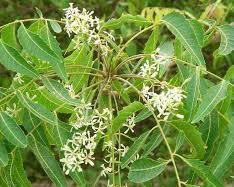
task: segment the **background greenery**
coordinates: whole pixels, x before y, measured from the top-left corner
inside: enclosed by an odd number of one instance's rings
[[[210,11],[210,5],[216,1],[208,0],[75,0],[71,1],[65,0],[1,0],[0,5],[0,25],[2,25],[15,20],[16,19],[23,19],[35,17],[38,17],[35,6],[43,12],[44,17],[48,18],[61,19],[63,16],[63,8],[67,7],[69,2],[72,2],[80,8],[86,8],[89,10],[94,10],[96,15],[107,20],[114,17],[117,18],[124,13],[129,13],[135,15],[140,13],[146,7],[172,7],[187,11],[196,17],[205,16],[212,18],[223,24],[226,23],[234,23],[234,0],[226,0]],[[209,51],[214,51],[214,49],[218,48],[219,42],[219,35],[205,47],[203,53],[208,63],[208,70],[222,77],[224,76],[226,71],[234,63],[234,52],[227,56],[220,58],[213,59],[213,54]],[[39,185],[42,186],[50,186],[50,181],[34,158],[32,154],[26,156],[28,157],[25,164],[28,173],[29,179],[34,182],[35,186]],[[8,87],[11,82],[13,74],[5,69],[0,64],[0,87]],[[119,31],[127,38],[134,32],[134,28],[125,27]],[[131,45],[128,49],[129,53],[136,51],[139,45],[140,46],[144,44],[140,42],[142,38],[139,38],[139,40]],[[66,46],[66,40],[65,35],[60,34],[58,40],[63,41]],[[231,184],[233,179],[227,178],[227,184]],[[166,178],[173,184],[175,179],[173,178]],[[232,170],[229,176],[234,175]],[[147,37],[146,35],[141,37]]]

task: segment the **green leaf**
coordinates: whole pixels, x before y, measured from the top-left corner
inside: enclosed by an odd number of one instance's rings
[[[138,115],[135,117],[134,122],[136,123],[142,121],[146,119],[152,115],[152,113],[148,108],[144,108],[144,109],[140,111]]]
[[[148,54],[153,53],[156,48],[158,37],[158,33],[159,35],[158,29],[154,29],[145,45],[144,52],[146,54]]]
[[[125,168],[134,158],[139,151],[143,145],[148,136],[151,132],[150,130],[144,133],[138,138],[136,140],[133,144],[129,149],[125,155],[121,160],[121,168]]]
[[[128,104],[129,104],[131,103],[129,95],[127,94],[123,85],[117,80],[116,80],[112,82],[113,86],[113,87],[118,93],[123,100]]]
[[[209,168],[205,165],[204,166],[204,162],[201,161],[196,159],[187,159],[181,156],[179,156],[187,165],[193,169],[195,173],[210,184],[214,186],[215,187],[223,187],[223,186],[219,180],[213,175]]]
[[[53,21],[48,22],[50,23],[51,27],[52,28],[54,32],[59,33],[63,32],[62,31],[62,29],[61,26],[57,23],[59,22]]]
[[[137,26],[147,26],[151,24],[152,23],[143,17],[144,16],[136,15],[136,16],[128,14],[123,14],[120,18],[116,19],[112,19],[106,22],[103,26],[103,28],[110,29],[119,29],[123,24],[128,23],[128,24],[131,23]]]
[[[195,37],[196,35],[197,42],[198,42],[200,47],[202,48],[204,44],[204,32],[203,25],[195,19],[191,19],[193,20],[189,20],[189,22],[192,27],[194,31]]]
[[[72,98],[69,94],[68,90],[60,83],[58,81],[51,79],[45,78],[42,80],[47,89],[53,94],[54,94],[54,96],[60,99],[66,103],[70,105],[72,105],[76,106],[80,103],[78,99]]]
[[[233,36],[234,32],[234,26],[232,25],[221,25],[223,26],[219,26],[218,29],[220,33],[221,37],[221,41],[220,45],[218,49],[218,53],[221,55],[227,55],[231,53],[234,49],[234,40]]]
[[[195,157],[201,159],[204,157],[205,151],[205,145],[202,139],[201,134],[195,127],[191,125],[187,122],[181,121],[174,121],[172,124],[177,130],[182,131],[184,132],[186,140],[187,140],[192,147],[194,152],[193,157]]]
[[[212,87],[208,89],[206,94],[201,98],[203,98],[198,109],[198,110],[193,118],[192,123],[195,123],[201,120],[209,114],[216,106],[216,105],[226,97],[226,93],[228,85],[228,82],[226,81],[222,81],[221,83]]]
[[[154,150],[159,146],[163,139],[163,138],[158,128],[154,130],[152,134],[151,134],[149,138],[149,142],[146,143],[143,148],[144,148],[144,153],[143,151],[142,157],[146,157],[147,156]],[[162,128],[165,134],[167,133],[169,129],[168,126],[164,125]]]
[[[175,12],[171,13],[170,13],[165,16],[164,16],[163,20],[167,26],[170,31],[179,39],[182,44],[187,50],[194,59],[197,65],[200,65],[205,67],[205,63],[204,58],[201,51],[201,48],[197,39],[198,36],[196,36],[192,26],[190,24],[188,20],[186,20],[184,16],[179,13]]]
[[[49,145],[48,141],[46,137],[46,135],[42,126],[43,125],[43,121],[42,121],[38,118],[29,112],[27,112],[29,111],[25,112],[23,119],[24,128],[26,129],[28,133],[32,134],[38,142],[42,143],[43,145],[47,146]]]
[[[128,118],[130,116],[134,113],[144,108],[144,105],[140,102],[136,101],[132,103],[122,109],[119,113],[117,117],[112,120],[112,124],[111,133],[113,134],[119,130],[121,128],[123,124]]]
[[[51,33],[48,27],[47,23],[41,28],[40,29],[39,36],[40,34],[40,36],[46,43],[50,48],[57,56],[59,58],[63,61],[62,51],[59,46],[59,44],[55,38]]]
[[[157,161],[147,158],[143,158],[133,162],[133,163],[131,166],[128,176],[129,180],[136,183],[142,183],[152,179],[156,177],[161,173],[163,172],[166,167],[167,163],[166,161],[161,161],[163,160]]]
[[[54,70],[59,76],[62,80],[67,81],[67,76],[65,70],[63,61],[59,58],[55,52],[51,50],[49,46],[36,34],[33,33],[27,29],[26,29],[24,25],[22,24],[18,30],[18,36],[20,43],[23,47],[29,54],[33,55],[42,60],[49,62]]]
[[[3,42],[4,42],[11,47],[15,48],[16,49],[20,49],[20,46],[17,41],[16,34],[16,25],[15,23],[13,24],[9,24],[9,25],[4,27],[1,31],[1,38]]]
[[[17,150],[12,153],[11,154],[11,158],[9,166],[7,168],[8,175],[12,185],[14,186],[25,187],[30,187],[32,186],[26,175],[25,170],[23,166],[23,162],[20,151],[18,150]]]
[[[177,152],[183,144],[184,142],[185,136],[184,132],[180,130],[178,136],[177,134],[176,143],[175,151],[173,152]]]
[[[57,117],[50,111],[42,105],[37,103],[35,103],[30,99],[22,94],[22,93],[18,91],[17,94],[18,99],[19,99],[23,106],[29,110],[29,111],[42,120],[49,123],[53,125],[56,125],[57,123]]]
[[[234,143],[233,139],[234,135],[234,117],[232,117],[228,126],[230,131],[219,146],[213,160],[212,159],[211,166],[211,170],[214,175],[219,178],[223,177],[227,171],[231,168],[234,162]]]
[[[199,130],[202,134],[202,137],[207,148],[206,151],[206,156],[205,154],[206,161],[210,155],[211,154],[213,149],[216,150],[216,144],[219,137],[219,131],[220,121],[218,111],[214,110],[206,117],[204,123],[200,126]],[[213,156],[212,154],[211,156]]]
[[[5,167],[8,163],[9,159],[7,151],[5,147],[5,146],[1,140],[0,145],[0,167]]]
[[[4,135],[7,140],[18,147],[25,148],[27,145],[27,138],[24,133],[14,120],[6,113],[4,112],[0,112],[0,132]]]
[[[71,106],[67,104],[63,101],[54,96],[55,95],[51,93],[44,87],[39,89],[35,92],[32,92],[32,94],[36,95],[35,102],[36,102],[43,105],[47,108],[52,111],[55,110],[62,113],[72,113],[74,112],[74,108]]]
[[[188,119],[191,120],[194,115],[197,106],[197,102],[199,97],[200,91],[199,92],[200,84],[200,72],[199,68],[196,68],[196,70],[192,76],[190,81],[188,82],[187,91],[186,104],[186,108],[189,112],[188,115]]]
[[[17,50],[11,47],[6,44],[0,39],[0,54],[1,56],[0,63],[8,69],[22,74],[28,76],[32,78],[38,78],[39,76],[38,74],[31,65],[29,65],[25,59],[21,56]]]
[[[30,147],[37,159],[40,163],[42,167],[49,177],[53,182],[56,186],[61,187],[65,187],[67,186],[65,177],[58,163],[55,159],[53,155],[49,149],[40,143],[35,140],[35,138],[31,137],[29,138],[30,146]]]

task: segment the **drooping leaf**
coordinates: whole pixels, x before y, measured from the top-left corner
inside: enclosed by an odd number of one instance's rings
[[[193,157],[195,157],[201,159],[204,157],[205,151],[205,145],[202,139],[201,134],[194,126],[189,124],[188,122],[180,121],[175,121],[171,124],[178,130],[181,131],[183,131],[186,139],[193,149]]]
[[[187,165],[193,169],[196,174],[206,181],[211,185],[215,187],[223,187],[222,183],[213,175],[209,168],[205,165],[204,166],[204,162],[201,161],[196,159],[187,159],[181,156],[179,156]]]
[[[222,81],[221,83],[210,88],[207,92],[202,98],[202,100],[199,106],[198,110],[193,118],[192,123],[195,123],[201,120],[211,112],[219,102],[223,100],[226,96],[226,94],[228,83],[227,81]]]
[[[38,78],[39,76],[35,69],[29,64],[27,62],[19,53],[17,50],[11,47],[6,44],[0,39],[0,54],[1,56],[0,63],[8,69],[22,74],[28,76],[32,78]]]
[[[205,118],[204,123],[200,126],[199,130],[202,134],[202,137],[205,144],[207,148],[206,147],[206,151],[205,158],[208,159],[208,158],[212,152],[213,149],[216,149],[216,144],[219,137],[219,131],[220,121],[218,111],[214,110]]]
[[[205,67],[205,63],[204,58],[201,51],[201,48],[198,41],[192,26],[190,24],[188,20],[186,20],[184,16],[179,13],[175,12],[168,14],[167,15],[163,17],[163,20],[167,26],[170,31],[179,39],[181,43],[187,50],[194,59],[197,65],[200,65]]]
[[[42,120],[49,123],[53,125],[57,124],[57,117],[50,111],[42,105],[34,102],[32,100],[25,96],[19,91],[17,92],[17,96],[19,100],[25,108],[27,108],[29,111]]]
[[[27,145],[27,138],[24,133],[15,121],[8,114],[4,112],[0,112],[0,131],[4,136],[7,140],[18,147],[25,148]]]
[[[158,37],[158,29],[154,29],[151,34],[148,40],[145,45],[144,51],[142,51],[146,54],[148,54],[153,53],[156,48]]]
[[[0,167],[5,167],[8,163],[9,159],[7,151],[5,147],[5,146],[1,140],[0,145]]]
[[[126,93],[125,89],[121,83],[117,80],[113,81],[113,85],[112,83],[114,89],[117,91],[120,96],[127,104],[131,103],[129,95]]]
[[[221,41],[220,45],[218,49],[219,54],[222,55],[227,55],[231,53],[234,49],[234,40],[233,36],[234,30],[234,26],[232,25],[221,25],[223,26],[219,26],[218,29],[220,33],[221,37]]]
[[[57,81],[52,79],[44,78],[43,81],[44,84],[49,91],[53,94],[54,94],[54,96],[62,100],[67,103],[67,104],[76,106],[80,103],[78,99],[72,98],[69,94],[68,90],[60,83]]]
[[[212,159],[211,166],[211,170],[214,175],[218,178],[222,178],[229,169],[230,169],[234,162],[234,143],[233,139],[234,135],[234,117],[232,117],[229,124],[228,125],[230,133],[227,135],[219,146],[213,160]]]
[[[163,160],[157,161],[147,158],[143,158],[133,162],[133,163],[131,166],[128,176],[129,180],[136,183],[142,183],[152,179],[156,177],[161,173],[163,172],[166,167],[167,163],[166,161],[161,161]]]
[[[49,177],[53,182],[56,186],[61,187],[66,187],[67,185],[65,177],[58,163],[55,159],[52,153],[47,147],[36,141],[34,137],[29,137],[30,147],[37,159],[40,163],[42,167]]]
[[[200,73],[199,68],[196,68],[196,70],[194,74],[192,75],[191,79],[188,83],[187,91],[186,104],[186,108],[189,112],[188,115],[188,119],[191,120],[195,112],[196,107],[200,92],[199,90],[200,86]]]
[[[139,151],[142,147],[149,134],[152,132],[150,130],[144,133],[138,138],[136,140],[133,144],[129,149],[125,155],[121,160],[121,168],[125,168],[134,158]]]
[[[136,16],[128,14],[123,14],[120,18],[116,19],[112,19],[106,22],[103,26],[103,28],[110,29],[119,29],[123,24],[127,23],[131,23],[137,26],[147,26],[151,24],[151,22],[146,19],[142,16],[136,15]]]
[[[20,151],[21,150],[16,150],[12,153],[11,154],[10,163],[6,170],[7,170],[7,174],[9,179],[10,179],[11,183],[13,186],[26,187],[30,187],[32,186],[26,175],[25,170],[23,166],[23,162],[22,157]]]
[[[62,60],[63,60],[62,51],[59,46],[59,44],[55,38],[51,33],[48,27],[47,23],[41,28],[40,29],[39,36],[40,34],[40,36],[46,43],[50,48],[57,56],[59,58]]]
[[[142,157],[146,157],[154,150],[159,146],[163,139],[163,138],[158,128],[157,127],[149,137],[149,142],[146,143],[143,148],[144,148],[144,153],[143,151]],[[165,134],[166,134],[169,128],[167,127],[169,126],[164,125],[162,128]]]
[[[29,112],[25,112],[23,119],[23,123],[24,127],[27,131],[29,133],[33,135],[37,141],[46,146],[50,145],[49,144],[44,131],[43,126],[42,128],[43,121],[42,121],[31,113]]]
[[[144,108],[144,105],[140,102],[136,101],[132,103],[122,109],[119,113],[117,117],[113,119],[112,124],[111,133],[113,134],[119,130],[122,126],[123,124],[128,118],[130,116],[134,113]]]
[[[15,23],[13,24],[9,24],[9,25],[4,27],[1,31],[1,37],[2,41],[11,47],[15,48],[16,49],[20,49],[20,46],[17,41],[16,34],[16,25]]]
[[[25,51],[26,51],[30,54],[33,55],[42,60],[49,62],[54,70],[59,76],[62,80],[67,81],[67,76],[65,70],[63,61],[57,56],[55,52],[51,50],[49,46],[36,34],[33,33],[27,29],[26,29],[24,25],[22,24],[18,30],[18,36],[20,43],[23,47]]]

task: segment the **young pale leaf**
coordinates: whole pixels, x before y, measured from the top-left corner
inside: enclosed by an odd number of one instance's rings
[[[233,164],[234,156],[234,143],[233,139],[234,135],[234,117],[232,117],[230,121],[229,128],[229,133],[225,138],[218,148],[218,149],[211,164],[211,170],[214,175],[219,178],[223,177],[228,170]]]
[[[167,26],[170,31],[179,39],[183,46],[187,49],[190,54],[194,59],[197,65],[200,65],[205,67],[205,63],[204,58],[201,51],[201,48],[197,39],[198,36],[196,36],[192,26],[190,24],[188,20],[186,20],[184,16],[179,13],[175,12],[165,15],[163,19],[163,20]]]
[[[103,26],[103,28],[110,29],[119,29],[123,24],[127,23],[131,23],[137,26],[147,26],[151,24],[152,23],[143,17],[144,16],[136,15],[136,16],[128,14],[123,14],[120,18],[116,19],[112,19],[106,22]]]
[[[193,118],[192,123],[195,123],[201,120],[211,112],[216,106],[216,105],[226,97],[226,93],[228,85],[228,82],[226,81],[222,81],[221,83],[210,88],[207,92],[202,98],[203,98],[198,109],[198,110]]]
[[[7,151],[5,147],[5,146],[1,140],[0,145],[0,167],[5,167],[8,163],[9,159]]]
[[[234,49],[234,40],[233,36],[234,30],[234,26],[232,25],[221,25],[223,26],[219,26],[218,29],[221,35],[221,41],[220,45],[218,49],[219,54],[222,55],[227,55],[231,53]]]
[[[43,81],[44,84],[49,91],[53,94],[54,94],[54,96],[60,99],[66,103],[70,105],[72,105],[76,106],[80,103],[78,99],[72,98],[69,94],[68,90],[65,88],[64,87],[62,84],[57,81],[52,79],[44,78]]]
[[[121,160],[121,168],[125,168],[134,158],[139,151],[143,145],[148,136],[151,132],[152,131],[148,131],[144,133],[138,138],[136,140],[133,144],[129,149],[125,155]]]
[[[67,186],[65,177],[58,163],[54,157],[51,151],[45,146],[35,140],[35,138],[31,137],[29,139],[30,144],[29,144],[31,149],[44,170],[52,181],[53,181],[56,186],[61,187],[65,187]]]
[[[161,161],[163,160],[157,161],[147,158],[143,158],[133,162],[133,163],[131,166],[128,176],[129,180],[136,183],[142,183],[152,179],[156,177],[161,173],[163,172],[166,167],[167,163],[166,161]]]
[[[188,117],[189,120],[192,120],[192,118],[194,115],[197,104],[198,98],[199,98],[200,78],[200,73],[199,68],[196,68],[196,70],[194,74],[192,75],[191,79],[188,83],[187,91],[186,104],[186,108],[189,112]]]
[[[57,123],[57,117],[50,111],[42,105],[34,102],[30,99],[22,94],[22,93],[18,91],[17,94],[17,96],[19,100],[25,108],[27,108],[29,111],[42,120],[49,123],[53,125],[56,125]]]
[[[49,21],[50,25],[54,32],[59,33],[63,32],[62,31],[62,29],[60,25],[55,21],[50,21],[50,23]]]
[[[4,136],[7,140],[18,147],[25,148],[27,145],[27,138],[24,133],[18,125],[8,114],[4,112],[0,112],[0,131]]]
[[[11,47],[15,48],[16,49],[20,49],[20,46],[17,41],[16,36],[16,25],[15,23],[13,24],[9,24],[9,25],[4,27],[1,31],[1,38],[3,42],[4,42]]]
[[[204,166],[204,162],[201,161],[196,159],[187,159],[181,156],[179,156],[187,165],[193,169],[196,174],[206,181],[211,185],[215,187],[223,187],[222,183],[213,175],[209,168],[205,165]]]
[[[177,130],[182,131],[183,131],[186,139],[192,147],[195,154],[193,154],[193,158],[194,157],[201,159],[204,157],[205,151],[205,145],[202,139],[201,134],[195,127],[186,122],[182,121],[174,121],[172,124]]]
[[[28,76],[32,78],[38,78],[39,76],[39,75],[33,67],[27,63],[27,61],[21,56],[17,50],[11,47],[6,44],[0,39],[0,54],[1,56],[0,63],[8,69],[22,74]]]
[[[150,136],[149,138],[149,142],[146,143],[143,148],[144,148],[144,153],[143,151],[142,157],[146,157],[147,156],[155,149],[159,146],[163,139],[163,138],[158,128],[156,128]],[[166,134],[169,129],[168,126],[164,125],[163,128],[164,133]]]
[[[20,150],[16,150],[12,153],[11,154],[11,158],[9,166],[7,167],[7,171],[11,182],[13,186],[26,187],[30,187],[32,186],[26,175],[25,170],[23,166],[23,161],[22,159]]]
[[[112,124],[111,133],[113,134],[119,130],[122,126],[123,124],[128,118],[130,116],[134,113],[144,108],[144,105],[140,102],[136,101],[132,103],[122,109],[119,113],[117,117],[113,119]]]
[[[65,70],[63,61],[59,58],[55,52],[51,50],[49,46],[37,35],[25,28],[26,27],[22,24],[18,30],[18,36],[20,43],[23,47],[28,53],[33,55],[42,60],[46,61],[50,63],[54,70],[59,76],[62,80],[67,81],[67,76]]]

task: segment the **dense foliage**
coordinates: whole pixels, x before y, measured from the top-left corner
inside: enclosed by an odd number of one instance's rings
[[[230,19],[233,8],[232,4],[225,5],[218,1],[207,6],[202,13],[170,8],[152,7],[153,1],[138,1],[127,1],[128,13],[119,15],[120,9],[126,6],[110,0],[116,7],[116,12],[112,16],[108,5],[103,2],[101,7],[105,13],[105,17],[100,19],[96,16],[96,12],[78,8],[73,4],[57,4],[53,1],[57,7],[69,6],[63,10],[64,16],[58,20],[46,18],[40,10],[36,10],[38,17],[14,21],[0,26],[0,63],[4,69],[1,75],[0,100],[0,186],[31,186],[38,176],[28,176],[33,169],[42,168],[41,175],[47,177],[57,186],[175,186],[225,186],[232,183],[234,155],[234,104],[233,100],[234,78],[233,54],[234,46],[234,27]],[[119,16],[111,19],[115,14]],[[10,76],[6,78],[5,73]]]

